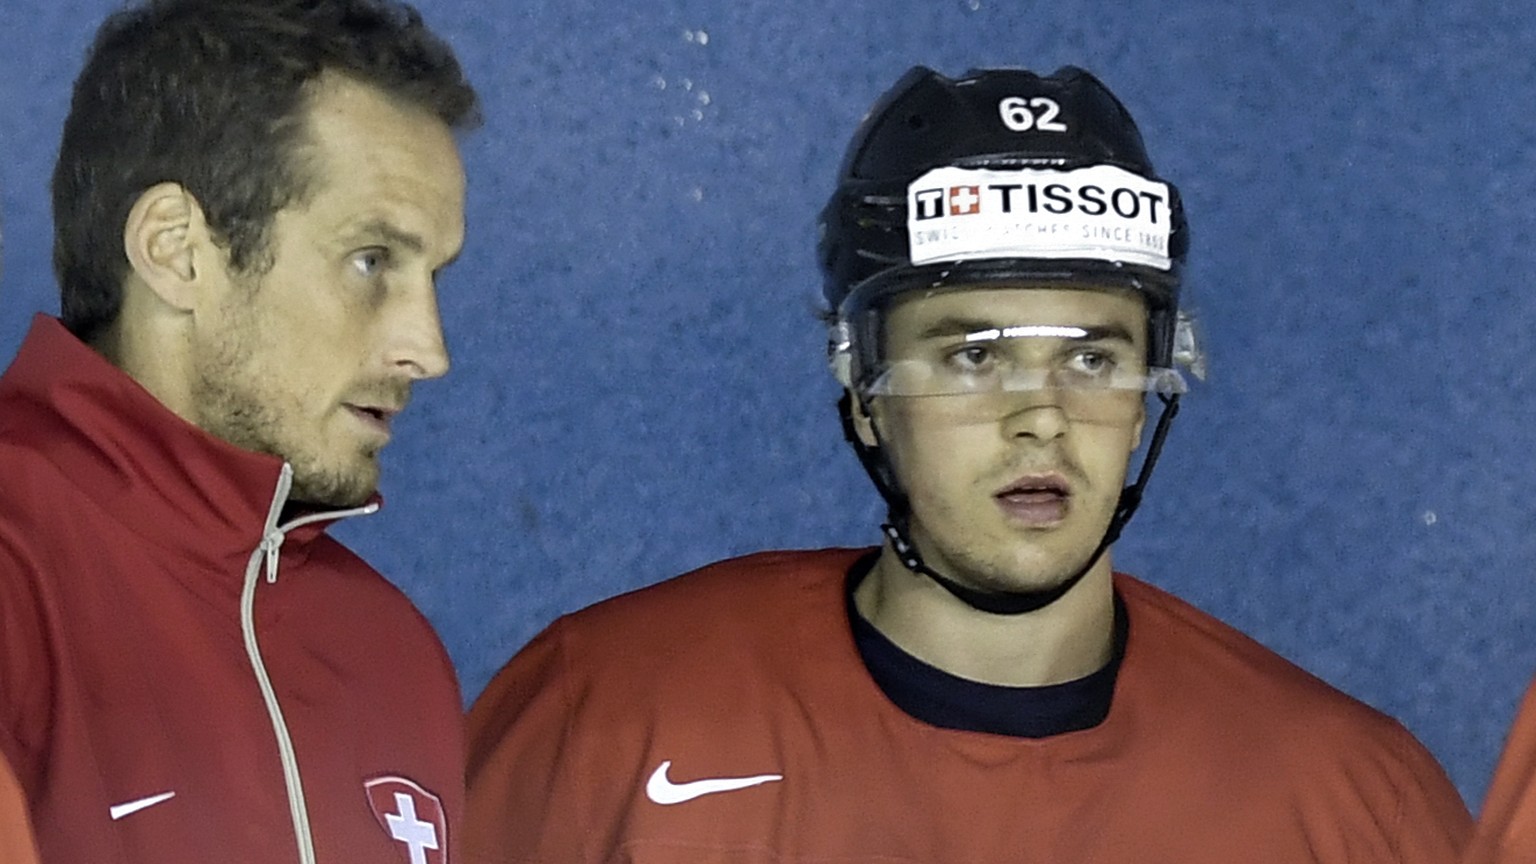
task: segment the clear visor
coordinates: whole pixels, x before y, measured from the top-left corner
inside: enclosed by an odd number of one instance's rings
[[[1189,386],[1178,370],[1147,367],[1145,343],[1119,324],[1093,325],[1033,324],[957,328],[943,321],[939,326],[913,333],[889,332],[859,388],[865,396],[923,399],[949,411],[976,417],[1000,416],[1033,404],[1057,407],[1074,420],[1101,423],[1132,423],[1141,417],[1145,396],[1183,394]]]

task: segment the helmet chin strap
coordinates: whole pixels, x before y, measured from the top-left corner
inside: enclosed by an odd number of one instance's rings
[[[893,472],[880,453],[880,448],[867,446],[857,435],[852,422],[852,396],[846,393],[840,405],[846,435],[888,506],[889,521],[881,527],[899,560],[910,570],[928,577],[972,608],[995,615],[1019,615],[1037,611],[1057,601],[1077,585],[1116,540],[1138,507],[1172,421],[1178,412],[1179,395],[1159,395],[1163,407],[1135,483],[1122,490],[1116,509],[1101,540],[1080,568],[1060,583],[1047,589],[1016,591],[983,589],[966,586],[926,565],[910,535],[910,501],[901,490]],[[860,404],[868,417],[867,407]]]
[[[1107,535],[1083,566],[1072,575],[1051,588],[1032,590],[1007,591],[972,588],[945,576],[927,565],[910,539],[907,528],[905,514],[898,516],[893,513],[891,521],[881,526],[898,558],[908,569],[928,577],[972,608],[995,615],[1021,615],[1039,610],[1058,600],[1076,586],[1098,560],[1109,543]]]

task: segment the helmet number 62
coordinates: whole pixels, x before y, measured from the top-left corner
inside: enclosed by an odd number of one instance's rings
[[[999,112],[1004,125],[1009,129],[1016,132],[1024,132],[1033,129],[1050,132],[1067,132],[1066,124],[1055,119],[1061,111],[1058,103],[1047,97],[1035,97],[1027,100],[1022,97],[1013,96],[1002,99],[999,104]]]

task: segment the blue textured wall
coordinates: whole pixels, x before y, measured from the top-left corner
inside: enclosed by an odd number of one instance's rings
[[[456,370],[420,392],[387,459],[387,511],[341,533],[415,597],[444,634],[471,698],[506,657],[556,614],[727,555],[772,546],[873,542],[880,506],[838,435],[815,310],[814,221],[849,133],[874,97],[916,61],[956,74],[973,65],[1087,65],[1132,107],[1164,174],[1182,187],[1195,233],[1190,277],[1215,355],[1212,381],[1185,405],[1146,504],[1120,547],[1117,562],[1219,614],[1338,686],[1402,718],[1443,760],[1472,804],[1479,802],[1518,696],[1536,665],[1536,542],[1533,537],[1536,279],[1536,23],[1523,0],[1449,3],[1225,0],[1022,3],[1015,0],[684,0],[503,3],[431,0],[422,9],[458,48],[486,100],[488,125],[467,142],[471,240],[442,287]],[[5,244],[0,290],[0,361],[11,357],[34,310],[54,311],[46,185],[71,79],[106,0],[0,0],[0,204]]]

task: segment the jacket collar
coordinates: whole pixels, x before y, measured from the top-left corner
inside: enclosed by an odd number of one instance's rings
[[[37,314],[17,356],[0,381],[0,428],[54,465],[85,496],[137,534],[166,549],[237,576],[254,549],[260,545],[276,496],[286,497],[283,459],[234,447],[180,418],[129,376],[68,332],[57,319]],[[332,520],[321,519],[294,529],[285,537],[283,556],[301,560]]]

